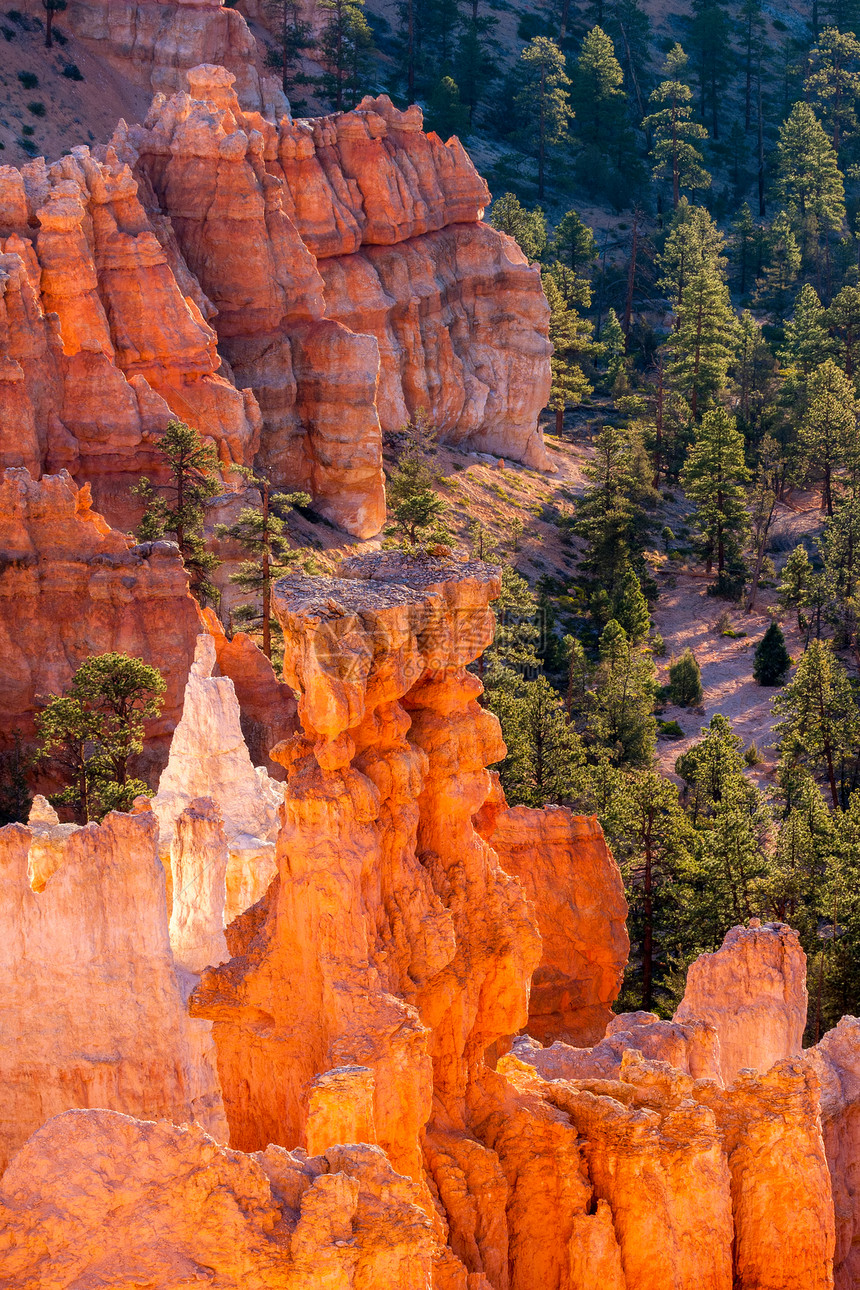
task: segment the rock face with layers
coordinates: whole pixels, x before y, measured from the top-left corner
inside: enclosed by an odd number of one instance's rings
[[[419,1130],[429,1117],[434,1090],[461,1122],[467,1085],[480,1077],[485,1049],[525,1023],[525,980],[537,959],[538,945],[519,885],[501,872],[496,858],[470,824],[490,785],[484,767],[503,752],[496,721],[475,703],[481,684],[464,669],[491,637],[494,622],[487,600],[498,591],[498,574],[485,566],[412,562],[398,557],[378,556],[347,563],[348,579],[289,578],[277,584],[276,609],[284,630],[286,679],[298,692],[302,732],[279,754],[290,769],[278,847],[279,878],[262,902],[227,930],[233,961],[205,974],[192,1000],[194,1013],[215,1021],[221,1077],[231,1121],[232,1140],[247,1150],[269,1141],[300,1141],[307,1114],[305,1084],[333,1066],[364,1066],[374,1071],[374,1118],[379,1142],[402,1172],[420,1176]],[[272,987],[279,979],[293,982],[289,991]]]
[[[136,544],[127,536],[110,528],[92,508],[89,488],[78,488],[66,472],[34,481],[26,469],[7,469],[0,478],[0,652],[3,662],[0,684],[0,742],[18,728],[26,738],[32,735],[39,697],[62,693],[78,667],[89,655],[110,651],[123,651],[159,668],[168,683],[161,717],[149,726],[147,770],[165,756],[167,742],[182,709],[182,695],[199,628],[195,604],[188,592],[188,579],[175,544],[164,542]]]
[[[505,871],[517,877],[535,907],[542,943],[542,958],[530,985],[528,1033],[543,1044],[558,1038],[572,1045],[596,1044],[604,1035],[612,1015],[611,1006],[619,992],[629,952],[629,940],[626,930],[627,909],[621,876],[595,818],[576,816],[564,807],[549,807],[539,810],[507,806],[497,775],[493,774],[493,792],[474,822],[480,833],[495,850]]]
[[[278,809],[284,793],[262,767],[253,767],[242,733],[239,707],[230,677],[212,676],[216,663],[216,643],[206,630],[199,635],[186,687],[182,716],[172,739],[168,763],[160,778],[158,790],[152,804],[159,823],[161,853],[165,862],[177,838],[180,818],[195,800],[211,797],[223,824],[228,855],[226,867],[226,897],[222,899],[223,922],[229,922],[261,898],[275,874],[274,843]],[[216,889],[207,887],[206,908]]]
[[[860,1179],[857,1172],[857,1162],[860,1157],[860,1019],[846,1015],[819,1043],[804,1055],[815,1068],[821,1085],[821,1106],[824,1141],[831,1178],[835,1216],[836,1238],[834,1277],[836,1290],[853,1290],[860,1279]]]
[[[744,1066],[766,1071],[778,1060],[801,1052],[807,1012],[806,959],[797,933],[782,923],[762,924],[754,918],[748,927],[733,927],[726,935],[719,952],[700,955],[689,968],[685,995],[675,1014],[675,1021],[699,1020],[711,1023],[719,1035],[721,1071],[724,1082],[729,1084]]]
[[[91,482],[99,508],[126,524],[135,517],[127,486],[145,472],[160,478],[156,441],[172,415],[189,422],[216,444],[223,465],[260,463],[278,483],[309,490],[320,513],[361,538],[377,533],[385,517],[380,429],[393,430],[422,408],[445,439],[542,466],[545,457],[536,421],[549,389],[548,311],[537,269],[529,267],[513,241],[479,222],[490,195],[459,143],[422,133],[420,109],[398,112],[386,98],[366,99],[355,111],[307,123],[240,109],[231,71],[203,64],[185,72],[189,92],[157,97],[143,126],[121,123],[106,149],[79,148],[50,166],[40,159],[18,170],[0,170],[0,465],[68,471]],[[241,22],[237,14],[210,5],[210,16]],[[148,11],[194,7],[149,4]]]
[[[0,1025],[0,1083],[4,1091],[0,1121],[0,1166],[52,1115],[74,1107],[106,1107],[145,1118],[164,1118],[178,1122],[196,1119],[221,1137],[225,1129],[208,1028],[188,1020],[169,942],[164,875],[156,851],[157,824],[150,810],[136,815],[110,814],[103,825],[77,829],[63,841],[63,859],[40,891],[32,890],[28,866],[33,834],[23,825],[10,825],[0,831],[0,971],[4,1003]]]
[[[68,1290],[71,1285],[145,1286],[160,1290],[209,1284],[223,1290],[303,1290],[310,1285],[342,1290],[430,1290],[430,1268],[436,1240],[413,1183],[395,1174],[382,1152],[371,1146],[336,1146],[314,1158],[272,1147],[250,1158],[221,1147],[198,1128],[143,1122],[103,1110],[71,1111],[50,1121],[19,1154],[0,1182],[0,1284],[23,1290]]]
[[[229,640],[214,610],[204,609],[202,613],[204,624],[214,639],[218,671],[232,681],[240,709],[241,728],[253,765],[267,770],[272,779],[284,779],[284,768],[269,757],[270,750],[293,735],[297,728],[296,705],[292,690],[285,682],[279,681],[270,662],[248,634],[238,631]]]

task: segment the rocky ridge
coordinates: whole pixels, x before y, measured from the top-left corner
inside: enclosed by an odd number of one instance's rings
[[[127,488],[142,472],[158,475],[157,439],[172,415],[192,423],[216,444],[228,483],[231,465],[259,462],[276,482],[308,490],[321,514],[361,538],[377,532],[385,518],[380,438],[423,408],[444,439],[542,466],[546,460],[536,419],[549,391],[548,312],[537,270],[528,265],[514,242],[480,222],[490,195],[459,143],[422,134],[420,109],[398,112],[386,98],[364,99],[356,111],[309,121],[275,120],[239,105],[232,71],[204,64],[184,71],[187,92],[157,96],[143,125],[120,125],[106,148],[77,147],[63,159],[0,169],[0,466],[26,466],[34,476],[63,468],[91,484],[97,503],[113,522],[128,523],[135,513]]]
[[[564,1013],[600,1031],[621,955],[617,908],[560,898],[587,886],[618,892],[618,873],[593,824],[558,810],[509,812],[485,769],[502,753],[496,721],[479,706],[480,681],[466,668],[490,639],[497,574],[485,565],[378,555],[345,562],[338,579],[291,577],[277,586],[287,683],[298,695],[298,729],[274,750],[287,775],[276,840],[277,873],[263,898],[225,925],[229,802],[190,796],[174,823],[169,885],[159,862],[156,818],[148,808],[55,838],[50,874],[44,866],[52,824],[41,807],[31,826],[0,830],[9,896],[0,915],[15,1033],[5,1134],[12,1160],[0,1184],[0,1285],[70,1287],[84,1279],[143,1279],[160,1290],[202,1278],[222,1287],[300,1286],[324,1270],[334,1286],[442,1290],[568,1290],[597,1284],[619,1290],[819,1290],[852,1286],[857,1215],[851,1148],[860,1052],[853,1018],[802,1054],[802,952],[781,924],[732,930],[720,952],[696,963],[682,1010],[671,1023],[641,1013],[614,1018],[592,1047],[512,1038],[530,1024],[529,982],[544,958],[558,966],[563,938],[582,943],[582,958],[569,958]],[[238,708],[233,687],[213,686],[211,643],[201,645],[188,692],[189,718],[168,782],[198,793],[192,741],[235,749]],[[501,862],[503,853],[528,856],[530,831],[540,876],[529,894]],[[162,1044],[156,1059],[141,1062],[140,1032],[127,1026],[143,1007]],[[133,1006],[120,991],[107,1010],[98,993],[117,971],[134,986]],[[62,950],[84,942],[94,947],[84,969],[77,956],[58,978]],[[27,1011],[41,990],[38,1023]]]

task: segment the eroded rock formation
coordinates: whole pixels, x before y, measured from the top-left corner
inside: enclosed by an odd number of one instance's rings
[[[691,1018],[711,1023],[718,1034],[722,1078],[728,1085],[745,1065],[765,1072],[780,1059],[800,1053],[807,1012],[806,958],[797,933],[783,923],[762,924],[754,918],[748,927],[733,927],[726,935],[719,952],[701,955],[689,968],[684,997],[675,1014],[675,1020],[684,1022]]]
[[[142,1122],[104,1110],[73,1111],[49,1121],[19,1154],[0,1182],[0,1284],[22,1290],[69,1290],[70,1285],[134,1285],[166,1290],[209,1284],[224,1290],[303,1290],[310,1285],[355,1290],[384,1286],[393,1290],[429,1290],[434,1237],[428,1217],[418,1204],[415,1185],[395,1173],[380,1149],[364,1145],[336,1146],[317,1158],[272,1147],[252,1158],[221,1147],[199,1129]]]
[[[157,97],[143,126],[121,123],[107,149],[80,148],[49,166],[40,159],[18,170],[0,170],[0,464],[68,471],[92,484],[97,503],[110,517],[129,524],[135,513],[127,488],[142,472],[159,475],[155,443],[172,415],[187,421],[215,442],[228,480],[230,464],[262,463],[276,482],[308,490],[321,513],[359,537],[377,533],[385,517],[380,436],[423,408],[445,438],[542,466],[545,457],[536,421],[549,389],[548,309],[537,274],[512,240],[479,222],[490,195],[459,143],[422,134],[420,109],[397,112],[387,98],[365,99],[356,111],[312,121],[279,121],[240,108],[231,71],[204,64],[185,71],[189,92]],[[220,21],[242,19],[215,6]],[[114,6],[77,6],[102,12]]]
[[[0,478],[0,652],[3,662],[0,684],[0,741],[19,728],[25,738],[32,736],[40,698],[62,693],[79,665],[90,655],[114,650],[129,653],[159,668],[167,683],[163,713],[149,728],[147,771],[166,755],[167,743],[182,710],[183,693],[199,629],[195,603],[188,592],[188,579],[175,544],[164,542],[137,544],[125,534],[112,529],[92,507],[89,487],[79,488],[66,472],[35,481],[25,468],[7,469]]]
[[[517,877],[535,907],[542,944],[542,958],[530,985],[528,1033],[543,1044],[558,1038],[572,1045],[592,1045],[602,1038],[612,1017],[611,1006],[619,992],[629,952],[629,940],[626,929],[627,907],[620,873],[594,817],[581,817],[562,807],[508,808],[497,775],[493,775],[493,791],[474,821],[480,833],[495,850],[505,871]]]
[[[624,1013],[591,1048],[518,1038],[529,1017],[529,981],[541,961],[539,913],[486,837],[505,837],[507,812],[485,769],[503,754],[497,721],[477,704],[481,685],[466,667],[491,637],[498,576],[489,566],[379,554],[345,562],[340,579],[288,578],[277,585],[277,611],[284,629],[286,685],[297,692],[300,729],[276,751],[288,774],[277,839],[277,876],[258,902],[222,930],[228,847],[218,800],[186,799],[172,832],[174,962],[169,950],[164,876],[157,861],[155,817],[148,807],[63,836],[41,803],[32,830],[12,825],[0,834],[5,856],[5,1007],[1,1049],[15,1093],[3,1113],[8,1149],[21,1148],[0,1183],[0,1281],[30,1290],[134,1279],[161,1290],[203,1279],[226,1287],[299,1289],[322,1278],[338,1290],[583,1290],[832,1290],[835,1253],[839,1290],[852,1285],[857,1210],[853,1171],[858,1023],[845,1022],[809,1054],[772,1057],[804,1028],[794,935],[779,925],[732,930],[722,950],[693,966],[683,1020]],[[201,642],[168,781],[206,776],[225,798],[254,770],[242,760],[232,684],[213,674],[216,641]],[[530,812],[527,831],[561,855],[560,869],[615,888],[594,824]],[[193,1125],[220,1117],[211,1069],[213,1039],[231,1149],[220,1147]],[[616,908],[607,899],[603,923],[586,899],[582,919],[598,942],[617,943]],[[584,954],[572,974],[588,998],[598,998],[606,960]],[[63,849],[59,865],[34,883],[36,845]],[[762,1045],[753,1025],[757,992],[769,1042]],[[113,963],[113,996],[104,1001],[105,961]],[[720,1013],[714,982],[722,972],[725,992]],[[113,1060],[97,1048],[111,1032]],[[746,1025],[724,1024],[732,1006]],[[207,741],[207,713],[221,712]],[[722,1063],[722,1036],[736,1077]],[[116,960],[129,972],[116,987]]]
[[[222,893],[219,915],[222,926],[257,902],[265,892],[275,874],[275,842],[277,810],[284,796],[281,788],[262,767],[253,767],[242,733],[239,707],[231,678],[213,675],[217,660],[215,639],[205,630],[198,636],[195,655],[186,686],[182,716],[172,739],[168,763],[161,776],[152,806],[159,823],[161,855],[166,864],[175,844],[182,852],[180,821],[188,808],[199,799],[213,798],[228,851],[225,874],[226,894]],[[207,886],[207,907],[215,889]]]
[[[156,852],[157,824],[149,809],[135,815],[110,814],[103,825],[76,829],[62,842],[63,858],[40,891],[31,886],[28,855],[35,835],[25,825],[10,825],[0,831],[0,969],[3,1006],[0,1072],[3,1100],[0,1116],[0,1167],[50,1116],[74,1107],[105,1107],[147,1119],[164,1118],[179,1123],[196,1118],[218,1136],[226,1136],[208,1029],[188,1020],[182,983],[175,970],[168,934],[164,874]]]

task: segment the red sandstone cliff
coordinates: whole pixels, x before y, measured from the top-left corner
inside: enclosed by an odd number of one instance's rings
[[[115,650],[130,653],[161,669],[167,683],[163,715],[150,724],[147,767],[166,757],[167,746],[182,709],[183,694],[199,628],[195,603],[188,591],[188,579],[175,545],[167,542],[136,544],[130,537],[112,529],[92,508],[89,488],[79,489],[67,473],[33,480],[26,469],[7,469],[0,477],[0,654],[3,660],[0,682],[0,744],[17,728],[26,738],[34,732],[33,720],[42,697],[63,692],[79,664],[92,654]]]
[[[183,1013],[188,978],[171,958],[164,884],[150,811],[57,836],[48,858],[50,820],[0,831],[7,868],[0,939],[8,948],[3,1013],[8,1146],[21,1148],[0,1182],[0,1285],[64,1289],[90,1281],[142,1281],[157,1290],[195,1283],[295,1290],[322,1276],[344,1290],[582,1290],[831,1290],[849,1290],[857,1219],[850,1151],[860,1046],[846,1022],[809,1055],[788,1056],[805,1002],[791,986],[802,966],[785,928],[733,929],[722,950],[693,967],[683,1021],[621,1015],[592,1049],[509,1042],[529,1019],[529,982],[561,928],[617,945],[616,912],[563,901],[536,882],[534,905],[472,822],[477,815],[491,839],[510,825],[485,768],[502,754],[497,721],[479,707],[480,682],[465,668],[490,638],[497,574],[487,566],[379,555],[346,562],[340,579],[287,578],[277,586],[288,684],[297,691],[301,730],[277,749],[288,774],[276,845],[278,874],[262,899],[223,929],[229,849],[223,806],[197,797],[186,804],[175,825],[171,932],[175,953],[190,971],[205,967]],[[189,685],[186,731],[175,741],[173,780],[190,786],[208,757],[225,807],[231,803],[220,760],[238,757],[238,717],[229,681],[208,675],[215,646],[210,640]],[[590,833],[584,854],[553,812],[530,814],[531,831],[577,882],[577,862],[612,890],[611,871]],[[570,978],[606,1008],[604,954],[572,960]],[[189,1123],[218,1113],[220,1093],[230,1128],[229,1150]],[[732,1066],[748,1067],[722,1085],[719,1044],[724,1035]],[[215,1042],[220,1090],[211,1087],[210,1040]],[[767,1023],[763,1046],[754,1027],[756,1000]],[[233,741],[220,751],[205,732],[218,729]],[[537,927],[542,917],[551,934],[543,951]]]
[[[76,148],[59,162],[0,168],[0,463],[33,470],[66,468],[78,479],[91,481],[98,506],[113,520],[130,521],[129,483],[157,466],[153,445],[172,414],[190,422],[215,442],[225,468],[258,460],[277,482],[308,490],[321,513],[359,537],[376,533],[385,519],[380,437],[423,407],[445,439],[541,466],[545,456],[536,424],[549,384],[548,311],[537,270],[529,267],[513,241],[479,222],[490,195],[459,143],[422,133],[420,109],[397,112],[386,98],[364,100],[356,111],[313,121],[274,120],[239,106],[232,72],[200,65],[182,72],[190,92],[157,97],[143,126],[120,125],[107,149]]]

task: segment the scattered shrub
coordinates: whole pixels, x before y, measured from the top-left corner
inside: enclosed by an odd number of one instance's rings
[[[77,65],[74,63],[66,63],[61,74],[66,78],[78,82],[83,81],[84,77]]]
[[[4,25],[0,25],[0,32],[8,43],[15,39],[15,34],[14,30]]]
[[[688,647],[669,667],[669,687],[671,702],[682,707],[694,707],[700,705],[703,696],[700,667],[691,651]]]
[[[661,657],[665,656],[666,648],[664,638],[660,632],[654,631],[651,638],[651,647],[652,653],[656,656]]]
[[[44,103],[40,101],[33,101],[28,104],[28,111],[33,115],[39,118],[44,118],[46,114],[46,108]]]
[[[772,622],[756,648],[753,669],[753,676],[760,685],[772,687],[780,685],[786,675],[791,664],[791,659],[786,648],[783,632],[776,622]]]
[[[24,89],[33,89],[37,88],[39,84],[39,77],[34,73],[26,71],[18,72],[18,79]]]
[[[25,137],[29,137],[34,135],[35,131],[34,127],[29,125],[22,125],[22,133]]]
[[[755,742],[754,740],[745,751],[743,756],[745,764],[750,767],[762,764],[764,760],[759,751]]]
[[[667,721],[660,720],[658,723],[658,736],[674,740],[679,739],[684,737],[684,733],[677,720]]]

